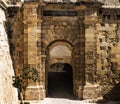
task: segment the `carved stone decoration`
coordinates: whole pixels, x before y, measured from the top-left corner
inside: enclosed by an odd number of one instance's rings
[[[56,25],[55,24],[54,29],[55,38],[63,38],[67,36],[67,34],[68,36],[70,32],[67,26],[65,25]]]

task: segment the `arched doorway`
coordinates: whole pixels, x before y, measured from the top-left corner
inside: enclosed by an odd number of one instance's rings
[[[51,45],[47,48],[46,55],[47,55],[46,62],[46,86],[47,96],[51,97],[66,98],[71,98],[73,95],[73,77],[72,60],[72,48],[73,50],[72,46],[68,43],[63,41],[57,41],[50,44]]]
[[[64,63],[54,63],[56,64],[52,64],[50,67],[50,69],[48,73],[48,97],[63,98],[73,98],[73,73],[72,66],[70,64]]]

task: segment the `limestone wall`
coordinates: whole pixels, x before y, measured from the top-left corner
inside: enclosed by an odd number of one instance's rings
[[[3,11],[0,7],[0,104],[17,104],[17,91],[12,85],[12,76],[14,76],[14,71],[11,58],[10,55],[9,49],[9,45],[7,36],[5,28],[5,22],[6,20],[4,10]]]
[[[119,93],[119,90],[116,89],[119,88],[120,81],[119,76],[120,78],[120,57],[119,59],[120,53],[120,31],[119,33],[120,27],[120,19],[118,17],[119,13],[120,14],[119,10],[115,9],[111,10],[107,9],[103,9],[101,13],[102,20],[98,22],[100,23],[98,24],[96,24],[98,32],[97,37],[97,80],[99,84],[100,84],[102,89],[100,93],[104,98],[114,100],[119,99],[120,97],[118,93]]]
[[[105,6],[120,6],[120,1],[118,0],[97,0],[99,1],[103,3],[104,3]]]
[[[10,51],[13,62],[13,67],[14,65],[15,71],[18,75],[23,67],[23,49],[24,51],[23,44],[24,44],[23,41],[23,24],[21,9],[19,7],[15,7],[13,8],[9,7],[7,11],[7,24],[6,22],[7,27],[7,31],[10,45]]]

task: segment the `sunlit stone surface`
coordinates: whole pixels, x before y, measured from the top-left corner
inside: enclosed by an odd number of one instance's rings
[[[17,104],[17,98],[18,100],[17,96],[18,98],[17,94],[17,90],[12,86],[13,81],[12,83],[12,76],[14,76],[14,71],[12,62],[10,54],[9,47],[8,39],[5,28],[5,23],[6,19],[4,9],[3,11],[1,7],[0,10],[0,104]]]

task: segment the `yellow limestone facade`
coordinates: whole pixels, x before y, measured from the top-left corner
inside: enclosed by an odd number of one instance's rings
[[[27,100],[38,100],[43,99],[48,96],[50,91],[49,86],[51,82],[49,80],[49,73],[61,73],[67,70],[69,70],[70,67],[64,70],[65,65],[71,66],[72,70],[71,79],[72,77],[71,85],[74,98],[79,99],[89,99],[102,97],[105,99],[112,99],[114,100],[119,99],[119,91],[115,89],[119,89],[120,75],[120,12],[119,3],[115,4],[117,1],[112,6],[108,5],[101,0],[95,1],[94,0],[88,1],[84,0],[74,1],[55,1],[46,0],[41,1],[26,1],[20,6],[12,6],[8,7],[7,12],[7,27],[10,46],[10,50],[14,65],[13,65],[17,76],[21,74],[21,69],[27,66],[34,67],[39,71],[40,82],[36,83],[29,83],[29,85],[24,93],[24,98]],[[56,79],[56,77],[53,78]],[[66,91],[66,89],[63,90]]]

